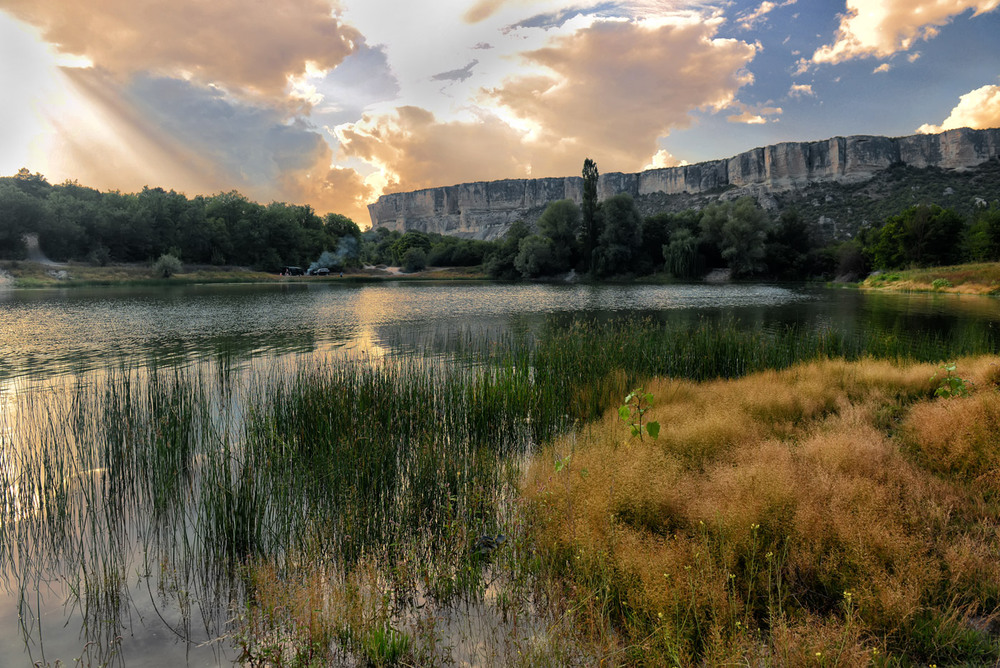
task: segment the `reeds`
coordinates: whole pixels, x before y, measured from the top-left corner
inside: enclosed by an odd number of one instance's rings
[[[230,610],[260,605],[258,568],[278,580],[293,576],[304,563],[329,564],[347,582],[356,568],[380,565],[367,585],[387,597],[378,637],[369,624],[344,641],[332,629],[323,642],[359,648],[386,635],[417,597],[430,597],[438,604],[481,598],[496,585],[501,561],[504,609],[529,617],[547,614],[531,600],[543,560],[582,557],[595,574],[586,603],[594,628],[606,628],[603,643],[636,622],[636,638],[660,628],[635,613],[630,591],[647,576],[621,567],[606,551],[590,553],[558,538],[564,530],[585,541],[626,540],[602,524],[583,520],[604,513],[642,539],[630,549],[665,541],[695,516],[711,525],[713,498],[744,510],[740,522],[760,524],[752,567],[742,565],[750,538],[745,527],[725,529],[729,546],[704,565],[716,574],[739,567],[755,571],[746,591],[779,596],[765,587],[764,546],[778,551],[788,500],[776,481],[747,493],[743,482],[712,471],[723,461],[762,481],[774,472],[802,473],[772,450],[763,449],[774,469],[735,457],[748,443],[796,438],[804,426],[840,413],[844,402],[886,391],[894,407],[927,390],[927,378],[893,384],[898,374],[887,364],[870,373],[827,364],[805,381],[771,374],[738,386],[710,385],[711,391],[679,380],[659,382],[655,391],[673,402],[660,407],[664,451],[650,460],[613,455],[636,470],[616,473],[613,493],[576,496],[587,485],[608,482],[595,445],[573,452],[572,446],[628,389],[650,378],[737,378],[765,369],[784,369],[800,361],[880,355],[892,359],[938,360],[996,348],[991,330],[970,330],[954,341],[931,335],[743,328],[732,322],[672,325],[636,318],[615,323],[583,322],[500,336],[465,334],[451,360],[419,357],[364,362],[336,359],[247,371],[225,360],[204,370],[110,370],[69,387],[18,394],[4,413],[2,486],[6,491],[0,543],[25,602],[46,578],[63,579],[80,602],[89,630],[111,650],[138,571],[175,605],[186,629],[197,599],[207,637],[224,635]],[[569,519],[547,542],[523,531],[519,492],[524,460],[556,438],[560,459],[571,453],[573,485],[567,486]],[[697,597],[658,602],[687,620],[671,631],[677,656],[707,656],[704,641],[686,645],[694,629],[715,628]],[[742,593],[729,615],[760,621],[762,608]],[[979,569],[980,547],[970,544],[953,550],[969,572]],[[714,476],[712,492],[680,483],[691,472]],[[476,549],[477,538],[508,536],[495,554]],[[674,562],[697,551],[698,536],[689,536]],[[711,596],[733,598],[723,579]],[[643,470],[656,470],[656,478],[643,480]],[[768,577],[788,576],[775,568]]]

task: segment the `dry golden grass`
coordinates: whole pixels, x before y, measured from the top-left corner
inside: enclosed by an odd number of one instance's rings
[[[24,287],[133,284],[138,283],[164,284],[202,282],[253,282],[278,280],[278,276],[238,267],[187,266],[182,272],[167,280],[156,276],[149,265],[137,264],[98,266],[75,262],[58,265],[49,265],[28,261],[0,261],[0,269],[13,277],[17,285]]]
[[[887,291],[929,291],[981,295],[997,294],[1000,289],[1000,262],[967,264],[951,266],[922,268],[893,272],[889,273],[895,280],[885,280],[885,275],[869,278],[861,284],[863,288]],[[948,283],[935,288],[933,281],[942,279]]]
[[[864,665],[880,652],[913,661],[996,660],[997,648],[971,625],[976,618],[991,615],[1000,603],[998,508],[989,501],[1000,487],[1000,405],[998,359],[959,360],[958,374],[974,383],[971,398],[934,398],[940,378],[934,365],[899,366],[879,361],[823,361],[730,381],[697,384],[659,379],[646,387],[658,400],[647,416],[661,423],[661,439],[632,439],[615,412],[567,442],[552,446],[563,455],[573,450],[569,465],[556,472],[551,451],[538,456],[530,468],[524,490],[535,511],[536,539],[554,571],[591,594],[602,592],[619,612],[615,621],[628,641],[641,644],[644,655],[681,665],[764,661],[772,665]]]

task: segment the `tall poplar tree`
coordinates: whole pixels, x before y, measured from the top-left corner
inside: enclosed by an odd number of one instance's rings
[[[582,205],[581,209],[583,223],[582,228],[583,244],[583,262],[585,271],[589,273],[592,269],[594,251],[600,233],[597,214],[597,185],[599,174],[596,163],[588,157],[584,162],[582,172],[583,182]]]

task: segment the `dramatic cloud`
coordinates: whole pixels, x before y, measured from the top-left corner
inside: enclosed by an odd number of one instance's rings
[[[508,0],[478,0],[474,5],[467,10],[463,16],[464,20],[469,23],[476,23],[485,20],[498,11],[501,6],[505,4]]]
[[[170,136],[174,145],[190,147],[212,182],[223,184],[224,189],[236,188],[261,201],[276,200],[298,203],[308,202],[321,211],[338,211],[360,222],[367,222],[365,202],[373,193],[354,170],[332,168],[333,154],[320,130],[311,126],[301,117],[288,115],[282,107],[248,103],[231,98],[220,90],[171,79],[139,77],[128,86],[124,95],[147,123],[155,126],[152,133]]]
[[[681,161],[664,149],[659,149],[653,156],[650,162],[644,168],[644,170],[672,167],[687,164],[686,161]]]
[[[500,86],[483,89],[475,107],[466,107],[465,118],[448,120],[419,106],[402,106],[388,113],[367,114],[360,122],[341,125],[336,130],[344,156],[366,162],[385,174],[385,191],[399,191],[453,183],[523,176],[561,176],[578,172],[585,156],[597,160],[604,171],[634,171],[650,164],[677,164],[667,152],[657,152],[656,140],[675,128],[690,125],[690,112],[697,109],[716,111],[735,105],[736,91],[753,80],[745,67],[756,54],[756,46],[736,40],[716,38],[717,21],[688,19],[667,24],[630,21],[602,21],[550,41],[549,46],[522,54],[528,74],[506,78]],[[754,109],[753,114],[780,114],[777,108]]]
[[[732,105],[739,88],[753,81],[745,66],[755,57],[756,46],[736,40],[715,38],[717,23],[711,20],[662,24],[604,20],[571,35],[558,38],[551,46],[523,54],[528,63],[545,68],[540,74],[508,78],[502,85],[488,91],[489,96],[532,128],[534,136],[552,148],[576,156],[588,155],[605,164],[605,169],[630,170],[641,168],[655,149],[655,140],[673,128],[689,125],[689,113],[696,109],[720,110]]]
[[[961,96],[958,105],[952,109],[950,114],[941,125],[925,124],[918,128],[917,132],[931,134],[958,128],[967,127],[976,129],[1000,127],[1000,86],[994,85],[987,85]]]
[[[759,22],[763,21],[768,14],[777,8],[795,4],[798,0],[788,0],[782,3],[778,3],[765,0],[757,9],[738,17],[738,22],[741,28],[745,30],[751,29]]]
[[[727,116],[727,121],[731,123],[739,123],[755,125],[769,123],[768,116],[780,116],[783,112],[782,108],[765,106],[752,107],[744,104],[737,105],[740,113]],[[775,123],[778,118],[774,118],[770,120]]]
[[[282,108],[253,104],[230,98],[219,89],[166,78],[138,76],[125,86],[99,69],[70,70],[66,75],[84,103],[75,109],[71,123],[54,117],[47,141],[44,172],[57,180],[70,177],[93,187],[136,191],[147,185],[174,189],[191,195],[236,189],[257,200],[312,204],[319,212],[337,211],[364,223],[368,220],[365,204],[374,192],[354,170],[332,168],[333,155],[321,132],[295,116],[288,116]]]
[[[327,0],[284,0],[280,2],[246,2],[242,0],[179,0],[170,3],[159,0],[103,0],[95,4],[73,0],[0,0],[0,9],[40,29],[47,42],[57,45],[61,52],[89,58],[94,64],[118,76],[142,72],[191,77],[205,83],[217,83],[233,89],[245,89],[268,93],[284,91],[288,77],[303,73],[308,62],[321,71],[336,67],[353,49],[361,35],[335,18]]]
[[[383,49],[370,47],[359,43],[357,50],[345,59],[343,63],[330,72],[308,75],[293,80],[293,95],[308,102],[311,106],[309,117],[322,124],[332,126],[359,119],[369,105],[395,99],[399,92],[399,84],[390,67]]]
[[[283,174],[280,181],[281,200],[294,203],[307,203],[320,213],[333,212],[348,216],[363,228],[369,226],[370,220],[367,204],[375,199],[374,189],[353,169],[329,166],[332,155],[327,151],[318,157],[313,170],[303,170]]]
[[[499,179],[524,174],[526,169],[526,152],[521,146],[522,135],[495,116],[487,116],[472,122],[459,121],[441,122],[430,112],[416,107],[401,107],[392,115],[366,116],[358,123],[343,126],[336,130],[345,155],[365,161],[381,169],[386,177],[386,191],[408,190],[478,180]]]
[[[519,21],[504,28],[502,32],[507,33],[526,28],[537,28],[548,29],[558,27],[579,16],[586,14],[598,13],[615,8],[615,3],[606,3],[592,8],[588,8],[577,6],[568,7],[560,10],[536,15]]]
[[[996,9],[1000,4],[1000,0],[847,0],[847,11],[841,18],[834,42],[817,50],[812,57],[811,63],[837,63],[856,58],[871,57],[886,58],[900,51],[909,51],[918,41],[930,39],[938,33],[938,28],[949,23],[953,17],[971,9],[976,16]]]

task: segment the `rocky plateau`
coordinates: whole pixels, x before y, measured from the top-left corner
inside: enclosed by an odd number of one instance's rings
[[[772,213],[790,205],[800,206],[803,195],[823,184],[859,186],[895,169],[965,171],[1000,160],[1000,129],[961,128],[937,134],[890,137],[858,135],[811,142],[788,142],[757,148],[726,159],[632,173],[607,173],[600,176],[598,184],[599,200],[621,193],[631,194],[644,215],[693,207],[698,208],[713,201],[751,196]],[[501,237],[515,220],[521,219],[533,224],[549,202],[564,199],[582,202],[582,177],[518,179],[470,183],[383,195],[368,208],[373,226],[402,231],[416,230],[477,239],[495,239]],[[812,217],[827,238],[849,237],[864,220],[840,221],[840,225],[825,215]],[[826,192],[822,198],[828,203],[833,195]]]

